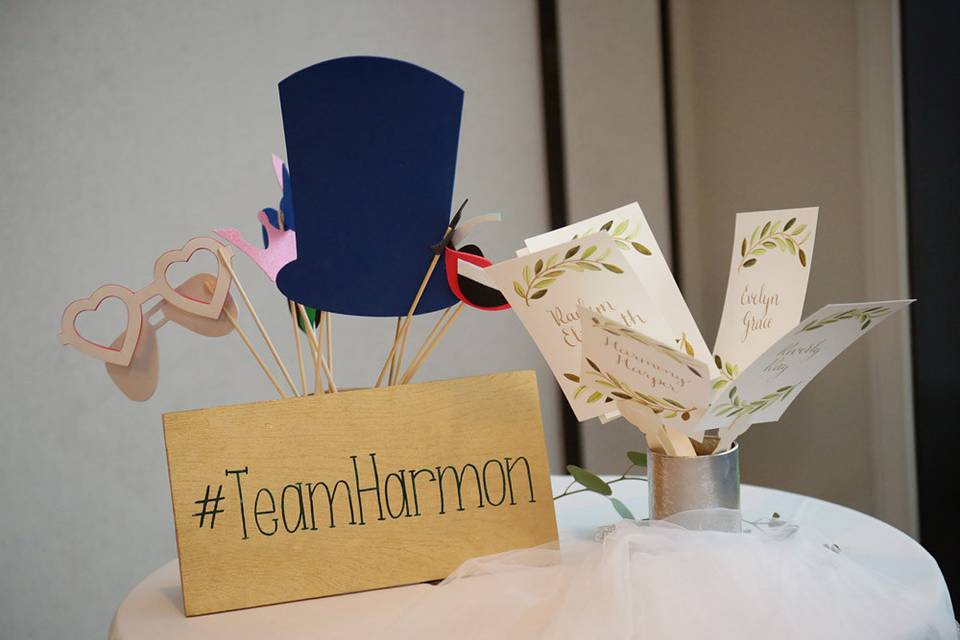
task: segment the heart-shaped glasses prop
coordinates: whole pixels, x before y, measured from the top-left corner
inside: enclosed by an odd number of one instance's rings
[[[189,314],[215,320],[219,318],[227,297],[231,282],[230,268],[226,263],[232,256],[230,249],[210,237],[200,237],[189,240],[182,248],[165,252],[155,261],[153,282],[136,292],[122,285],[109,284],[100,287],[86,298],[76,300],[66,307],[62,318],[60,338],[62,344],[71,346],[87,355],[117,366],[129,366],[139,340],[144,323],[143,304],[155,296],[160,296],[173,307]],[[96,312],[104,300],[114,297],[126,306],[127,312],[127,326],[120,340],[109,346],[84,338],[78,331],[76,323],[79,315],[86,312]],[[194,254],[202,250],[208,251],[218,258],[218,268],[212,295],[200,297],[190,297],[191,288],[179,290],[171,286],[165,275],[172,264],[188,262]]]
[[[120,391],[130,399],[136,401],[147,401],[153,394],[157,386],[159,371],[159,354],[156,335],[159,330],[170,321],[195,333],[208,337],[221,337],[231,332],[234,327],[228,319],[237,315],[237,308],[229,292],[225,298],[221,314],[215,320],[182,310],[164,298],[144,313],[139,337],[129,363],[123,366],[106,362],[105,366],[108,374]],[[193,300],[208,301],[212,299],[211,290],[216,290],[216,275],[201,273],[193,276],[174,289],[177,293]],[[113,341],[111,348],[120,349],[126,340],[126,331]],[[154,323],[152,319],[159,315],[160,319]]]

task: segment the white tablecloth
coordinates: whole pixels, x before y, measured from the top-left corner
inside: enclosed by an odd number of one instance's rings
[[[380,622],[392,619],[431,586],[417,585],[330,597],[190,618],[183,616],[177,561],[173,560],[149,576],[131,591],[119,607],[110,630],[110,640],[273,638],[364,638],[364,628],[378,628]],[[742,492],[742,509],[745,520],[757,520],[778,512],[784,519],[815,528],[828,537],[853,559],[892,578],[923,596],[922,601],[931,603],[929,610],[917,611],[918,626],[924,622],[924,617],[949,607],[949,594],[937,563],[920,545],[903,533],[871,517],[841,506],[776,490],[744,486]],[[614,523],[619,519],[607,501],[591,494],[583,493],[563,498],[556,503],[561,543],[577,538],[592,539],[598,526]],[[625,482],[617,484],[617,495],[628,504],[638,518],[646,514],[646,482]],[[554,477],[555,494],[559,492],[570,482],[568,477]],[[649,638],[659,637],[652,628]]]

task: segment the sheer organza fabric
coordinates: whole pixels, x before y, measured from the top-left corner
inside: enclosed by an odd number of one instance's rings
[[[959,637],[949,604],[930,602],[919,593],[859,564],[810,528],[775,521],[774,526],[746,526],[742,535],[696,529],[705,522],[730,515],[717,511],[681,514],[674,522],[622,522],[599,531],[598,541],[565,540],[562,552],[556,545],[525,549],[469,560],[441,583],[427,591],[383,631],[399,638],[488,638],[731,639],[774,638],[779,639],[953,639]]]

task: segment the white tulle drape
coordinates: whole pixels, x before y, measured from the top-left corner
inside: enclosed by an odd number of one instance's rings
[[[689,529],[672,522],[623,522],[602,531],[602,541],[572,541],[560,551],[555,545],[521,550],[470,560],[444,581],[428,591],[383,631],[399,638],[477,638],[734,639],[773,638],[778,639],[956,639],[958,630],[948,603],[925,601],[923,595],[857,563],[810,528],[775,522],[773,526],[744,526],[748,533],[736,534]],[[700,512],[680,515],[686,527],[723,514]]]

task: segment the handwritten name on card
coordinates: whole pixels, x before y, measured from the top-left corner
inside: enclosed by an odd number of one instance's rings
[[[708,363],[712,362],[709,350],[673,276],[671,271],[639,204],[636,202],[590,218],[525,240],[525,247],[532,252],[541,251],[557,245],[601,231],[608,233],[623,254],[628,265],[639,280],[665,321],[672,330],[672,340],[667,344],[674,344],[686,354]]]
[[[563,244],[490,266],[486,270],[510,304],[548,363],[578,419],[582,421],[611,412],[613,400],[589,391],[580,380],[581,348],[580,306],[612,318],[664,342],[673,341],[673,332],[628,264],[613,238],[605,232],[599,232]]]
[[[708,407],[711,395],[710,368],[704,363],[622,324],[582,308],[583,360],[581,378],[594,392],[613,398],[624,415],[630,415],[633,423],[645,433],[665,425],[676,428],[689,435],[697,434],[699,420]],[[641,411],[628,412],[623,405],[642,407]],[[639,425],[637,415],[642,419]]]
[[[533,372],[510,373],[166,414],[164,422],[185,612],[194,615],[443,578],[467,558],[551,542],[557,535],[536,381]]]
[[[801,317],[809,277],[817,226],[818,208],[807,208],[745,213],[737,214],[733,248],[725,300],[718,335],[713,352],[724,379],[730,379],[767,349],[772,344],[795,326]]]

